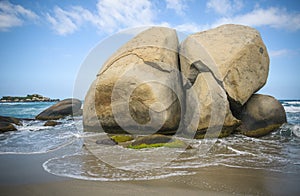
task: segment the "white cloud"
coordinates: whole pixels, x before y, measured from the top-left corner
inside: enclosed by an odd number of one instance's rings
[[[98,1],[97,6],[98,10],[98,14],[100,18],[99,24],[101,29],[105,31],[112,32],[118,30],[122,28],[131,27],[150,25],[154,24],[153,23],[154,17],[154,11],[151,4],[150,0],[101,0],[103,1]]]
[[[211,26],[218,26],[222,24],[226,24],[230,23],[235,24],[239,24],[251,26],[256,27],[264,26],[268,26],[273,28],[291,30],[299,30],[300,28],[300,14],[298,13],[288,13],[286,10],[278,8],[272,7],[267,9],[257,8],[250,12],[242,15],[237,15],[233,17],[224,17],[220,19],[214,24]]]
[[[186,0],[166,0],[166,7],[167,9],[171,9],[175,11],[178,15],[184,15],[184,12],[187,7],[186,2]]]
[[[153,25],[154,13],[151,2],[148,0],[99,0],[97,4],[97,10],[94,14],[90,11],[79,6],[72,7],[68,10],[65,10],[59,7],[55,7],[52,15],[48,13],[46,17],[51,24],[53,28],[58,34],[63,35],[70,34],[74,32],[80,28],[86,22],[91,24],[97,27],[103,32],[107,32],[112,33],[124,28],[142,26],[149,25]]]
[[[270,58],[271,57],[285,57],[290,56],[297,55],[299,54],[297,50],[283,49],[279,49],[281,50],[273,50],[269,51]]]
[[[243,2],[240,0],[209,0],[206,5],[206,7],[210,10],[212,10],[218,14],[223,15],[230,15],[240,10],[243,6]]]
[[[20,26],[24,24],[24,20],[27,19],[32,19],[34,20],[38,18],[38,17],[33,11],[26,9],[23,7],[19,5],[12,4],[8,1],[0,1],[0,31],[5,31],[13,27]]]
[[[194,23],[186,23],[178,25],[171,27],[177,30],[178,31],[185,33],[193,33],[205,30],[209,28],[209,26],[207,25],[201,25]]]
[[[97,24],[97,22],[98,18],[91,13],[90,11],[78,6],[74,6],[68,10],[64,10],[59,7],[55,7],[53,12],[54,12],[52,16],[48,13],[46,15],[47,20],[52,24],[52,27],[58,34],[63,35],[70,34],[74,32],[79,29],[79,28],[83,23],[87,21]]]

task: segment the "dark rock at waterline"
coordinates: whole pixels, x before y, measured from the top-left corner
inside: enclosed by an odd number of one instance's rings
[[[0,122],[0,133],[2,133],[10,131],[16,131],[17,130],[15,126],[11,123],[5,122]]]
[[[242,122],[242,124],[238,129],[241,133],[247,136],[254,137],[260,137],[266,135],[280,127],[282,124],[287,122],[286,115],[284,108],[280,103],[280,102],[273,97],[268,95],[254,94],[247,102],[243,107],[241,112],[239,116]]]
[[[147,145],[151,144],[166,143],[174,141],[174,140],[171,136],[167,136],[158,134],[153,134],[155,135],[142,136],[137,138],[132,144],[132,146],[135,146],[143,144],[147,144]]]
[[[15,124],[21,126],[22,124],[20,119],[11,117],[4,116],[0,116],[0,122],[6,122]]]
[[[109,138],[105,139],[98,140],[97,139],[96,144],[100,145],[104,145],[113,146],[118,144],[113,140]]]
[[[18,125],[22,125],[21,121],[19,120],[21,119],[11,117],[1,116],[0,117],[0,132],[16,131],[17,130],[15,126],[12,124]]]
[[[69,98],[61,101],[55,104],[42,112],[36,116],[36,119],[41,120],[56,120],[62,118],[66,116],[73,115],[73,114],[78,112],[81,108],[81,104],[82,104],[80,100],[76,99]]]
[[[59,122],[50,120],[48,121],[43,125],[46,126],[55,126],[61,124],[61,122]]]

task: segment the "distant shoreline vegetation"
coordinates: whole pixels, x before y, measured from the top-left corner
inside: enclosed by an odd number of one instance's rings
[[[0,103],[13,102],[54,102],[61,101],[58,99],[53,99],[46,97],[43,96],[38,94],[33,94],[31,95],[27,95],[26,97],[10,96],[4,96],[0,99]]]

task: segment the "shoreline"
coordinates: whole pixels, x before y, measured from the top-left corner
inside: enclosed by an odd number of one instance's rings
[[[82,180],[56,176],[43,170],[42,163],[58,152],[49,152],[51,153],[29,155],[5,154],[0,155],[0,183],[1,195],[14,195],[18,194],[27,195],[113,195],[150,195],[200,195],[231,195],[235,194],[266,195],[296,195],[300,193],[300,188],[298,182],[300,178],[300,174],[275,172],[255,169],[232,168],[221,166],[199,168],[197,174],[185,176],[175,176],[161,179],[136,181],[121,181],[107,182]]]

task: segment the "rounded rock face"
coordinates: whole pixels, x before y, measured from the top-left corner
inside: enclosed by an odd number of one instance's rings
[[[280,127],[282,124],[287,122],[286,118],[286,114],[284,108],[278,100],[273,97],[268,95],[254,94],[247,102],[243,107],[240,116],[242,123],[238,130],[242,132],[245,135],[254,137],[258,137],[266,135],[272,131]]]
[[[81,109],[81,101],[77,99],[75,99],[69,98],[71,99],[67,99],[60,101],[52,106],[48,108],[36,116],[36,119],[41,120],[57,120],[66,116],[72,115],[77,112]]]
[[[170,132],[174,133],[178,127],[181,119],[181,109],[180,102],[183,95],[182,86],[180,82],[178,55],[178,38],[175,30],[161,27],[152,27],[140,33],[124,45],[106,61],[86,96],[83,111],[83,118],[85,130],[103,130],[108,133],[152,133],[157,131],[161,131],[165,133]]]

